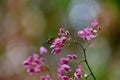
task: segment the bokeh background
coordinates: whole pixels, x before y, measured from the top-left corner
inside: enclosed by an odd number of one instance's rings
[[[102,27],[101,31],[101,35],[91,44],[87,50],[87,55],[88,61],[97,79],[98,80],[120,80],[120,0],[0,0],[0,80],[39,80],[39,75],[32,75],[32,76],[27,73],[25,68],[23,66],[23,62],[28,56],[33,54],[35,52],[39,52],[39,48],[41,45],[47,47],[48,49],[50,45],[46,43],[47,39],[52,36],[56,38],[58,30],[61,26],[62,27],[70,31],[71,34],[74,38],[79,39],[76,32],[90,25],[91,21],[97,19]],[[82,53],[80,48],[76,45],[72,45],[72,46],[65,47],[61,55],[54,55],[49,52],[46,57],[51,68],[52,73],[55,78],[54,80],[60,80],[55,77],[56,72],[55,69],[57,66],[58,59],[68,53],[76,53],[81,58]],[[88,80],[93,80],[91,76]],[[44,73],[39,74],[42,75],[46,73]],[[83,44],[85,43],[80,40]],[[89,72],[86,70],[85,68],[86,72]]]

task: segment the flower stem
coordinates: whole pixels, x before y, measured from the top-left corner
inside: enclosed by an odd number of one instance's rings
[[[86,53],[86,49],[83,49],[84,54],[85,62],[91,74],[94,79],[95,80],[96,80],[95,76],[94,76],[93,72],[90,67],[87,60]]]
[[[81,43],[80,43],[76,40],[73,41],[78,44],[83,50],[85,49],[82,45]]]
[[[52,75],[50,71],[48,66],[44,67],[46,68],[51,78],[52,78]]]
[[[83,44],[81,44],[77,41],[75,40],[76,43],[82,48],[84,55],[84,61],[82,62],[85,62],[91,74],[94,79],[95,80],[96,80],[95,76],[94,76],[93,72],[88,63],[86,55],[86,51],[87,47],[92,43],[90,42],[85,48],[81,45]],[[80,60],[80,62],[81,62],[81,61]]]

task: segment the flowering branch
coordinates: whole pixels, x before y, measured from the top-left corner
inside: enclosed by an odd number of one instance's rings
[[[84,48],[77,40],[76,43],[82,48],[84,55],[84,60],[83,60],[78,63],[85,62],[90,72],[94,79],[95,80],[96,80],[95,76],[94,76],[93,72],[90,67],[87,60],[86,54],[86,50],[89,45],[86,45],[88,46]]]
[[[82,38],[84,40],[88,42],[88,43],[85,48],[79,41],[73,39],[70,35],[69,31],[65,30],[62,28],[60,28],[58,35],[60,37],[58,37],[54,39],[51,39],[47,42],[51,43],[51,44],[50,48],[52,49],[51,53],[56,54],[61,54],[61,52],[64,46],[71,43],[77,43],[77,45],[78,45],[82,48],[84,57],[84,60],[78,62],[78,63],[74,70],[73,71],[71,64],[70,66],[71,61],[73,61],[77,59],[77,55],[73,54],[66,55],[68,56],[66,57],[60,58],[58,65],[57,72],[57,77],[61,79],[62,80],[74,80],[85,79],[87,80],[88,76],[92,76],[94,80],[96,80],[95,76],[94,76],[93,72],[88,63],[86,55],[86,50],[90,44],[94,41],[97,36],[99,29],[100,31],[100,26],[99,26],[97,21],[93,21],[95,22],[91,23],[92,27],[88,27],[82,30],[83,31],[78,31],[78,36]],[[50,71],[50,67],[44,62],[46,62],[44,57],[47,53],[47,49],[44,47],[40,47],[39,51],[41,56],[40,56],[37,54],[36,53],[31,56],[28,57],[23,63],[26,68],[27,68],[27,72],[31,74],[37,74],[42,72],[46,69],[49,74],[50,75],[40,76],[40,80],[53,80],[52,77],[52,72]],[[80,64],[81,63],[84,62],[87,66],[90,72],[90,74],[85,73],[84,70]]]
[[[91,23],[92,27],[93,28],[90,28],[88,27],[83,30],[78,32],[78,35],[84,40],[88,41],[89,42],[85,48],[77,41],[75,42],[82,48],[84,56],[84,60],[83,60],[86,64],[91,74],[94,79],[95,80],[96,80],[95,76],[94,76],[93,72],[88,63],[86,55],[86,50],[91,43],[96,39],[98,31],[100,30],[100,26],[99,26],[97,21],[95,21]],[[91,42],[91,40],[92,40],[92,41]],[[80,62],[81,62],[81,61],[80,60]]]

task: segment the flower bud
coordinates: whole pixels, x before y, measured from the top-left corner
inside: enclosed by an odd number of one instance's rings
[[[47,49],[44,47],[40,47],[40,54],[42,55],[47,54]]]

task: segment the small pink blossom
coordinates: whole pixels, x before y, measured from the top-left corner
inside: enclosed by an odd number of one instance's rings
[[[51,52],[54,54],[59,54],[61,52],[61,48],[54,48]]]
[[[58,35],[62,37],[65,36],[69,36],[70,35],[69,31],[65,31],[62,27],[61,29],[60,27]]]
[[[92,26],[98,30],[102,29],[101,28],[99,25],[98,21],[96,20],[95,20],[91,23],[91,27]]]
[[[69,55],[67,55],[67,58],[69,58],[69,60],[77,59],[77,55],[73,54]]]
[[[71,32],[67,31],[65,33],[67,36],[71,34],[69,33]]]
[[[60,28],[59,32],[61,33],[65,33],[65,30],[62,28]]]
[[[76,80],[74,79],[69,76],[66,75],[69,73],[71,73],[72,69],[70,65],[69,64],[72,60],[77,59],[77,56],[74,54],[70,54],[72,55],[67,55],[67,57],[61,58],[58,65],[59,67],[57,69],[57,73],[58,77],[62,80]]]
[[[79,79],[80,78],[81,78],[83,70],[81,66],[82,65],[78,65],[78,68],[77,68],[75,73],[74,74],[75,78]]]
[[[58,69],[57,67],[57,75],[60,79],[63,75],[64,77],[65,72],[64,71],[60,66]]]
[[[41,75],[40,80],[52,80],[50,76],[48,75],[44,76],[42,76]]]
[[[55,40],[50,47],[51,48],[53,48],[52,52],[53,54],[57,54],[61,53],[62,48],[66,42],[67,38],[66,40],[66,37],[62,37],[60,38],[56,38]]]
[[[60,61],[61,66],[63,64],[67,64],[71,61],[70,60],[69,58],[61,58]]]
[[[88,41],[89,41],[95,38],[97,36],[93,35],[88,35],[90,36],[85,36],[84,39]]]
[[[40,51],[39,49],[41,55],[47,54],[47,49],[44,47],[40,47]]]
[[[90,24],[94,27],[98,26],[98,22],[99,21],[95,20]]]
[[[64,44],[66,41],[67,40],[66,37],[61,37],[61,42]]]
[[[85,34],[83,35],[87,34],[85,35],[88,35],[92,34],[93,29],[88,27],[83,30]]]
[[[66,72],[70,72],[71,71],[71,67],[68,65],[64,64],[60,66],[61,68],[62,69]]]
[[[62,76],[62,80],[70,80],[72,79],[67,76]]]

